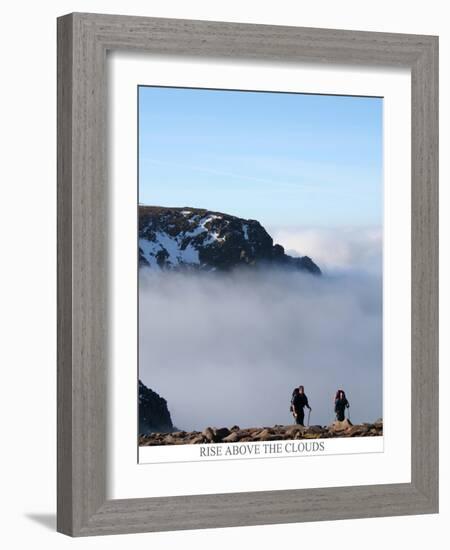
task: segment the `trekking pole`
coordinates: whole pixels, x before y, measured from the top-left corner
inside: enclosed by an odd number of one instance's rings
[[[350,414],[350,404],[348,407],[348,420],[351,421]]]
[[[309,409],[308,412],[308,418],[307,425],[309,428],[310,424],[310,419],[311,409]]]

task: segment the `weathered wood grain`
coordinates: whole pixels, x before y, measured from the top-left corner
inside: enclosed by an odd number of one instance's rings
[[[58,18],[58,29],[58,531],[74,536],[266,524],[396,515],[432,513],[438,510],[438,88],[438,38],[429,36],[134,17],[77,13]],[[345,64],[383,65],[409,67],[412,75],[412,398],[420,406],[412,408],[412,482],[407,484],[243,493],[106,501],[106,392],[108,357],[108,184],[106,170],[106,51],[123,49],[183,56],[221,57],[295,63],[300,61]]]

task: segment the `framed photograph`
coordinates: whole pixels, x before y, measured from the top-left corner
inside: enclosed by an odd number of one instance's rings
[[[438,512],[438,38],[427,36],[72,13],[58,19],[58,531],[74,536],[235,526]]]

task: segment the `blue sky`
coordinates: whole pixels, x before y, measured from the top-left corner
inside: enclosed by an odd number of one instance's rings
[[[380,226],[382,222],[382,98],[207,90],[154,87],[139,87],[139,202],[152,205],[200,207],[258,220],[267,227],[297,226],[328,227]]]

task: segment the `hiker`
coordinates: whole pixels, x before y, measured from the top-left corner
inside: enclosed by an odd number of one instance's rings
[[[335,397],[334,405],[334,409],[336,414],[336,421],[345,421],[345,409],[350,407],[350,405],[343,390],[337,390]]]
[[[304,426],[304,407],[306,406],[310,411],[312,410],[308,402],[308,398],[304,392],[304,386],[300,386],[294,390],[291,401],[291,409],[293,413],[296,420],[296,424]]]
[[[294,409],[293,404],[295,397],[299,394],[299,390],[297,386],[293,391],[292,394],[290,404],[290,413],[291,411],[293,415],[294,413]]]

